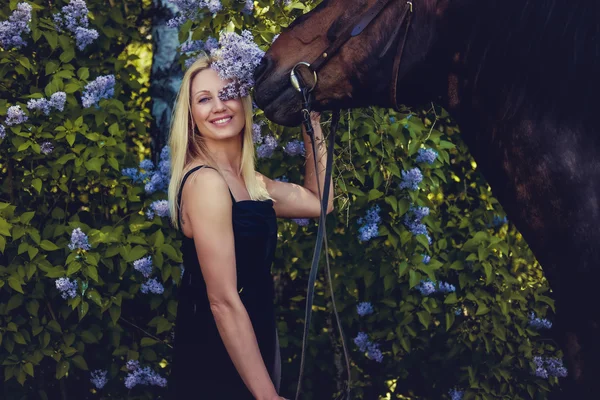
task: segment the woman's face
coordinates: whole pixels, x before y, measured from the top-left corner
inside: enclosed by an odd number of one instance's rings
[[[215,70],[209,68],[200,72],[194,77],[191,87],[191,99],[192,115],[195,123],[200,133],[205,139],[212,140],[218,140],[229,139],[240,135],[245,125],[245,116],[243,106],[240,98],[225,101],[219,100],[218,93],[228,82],[221,79]]]

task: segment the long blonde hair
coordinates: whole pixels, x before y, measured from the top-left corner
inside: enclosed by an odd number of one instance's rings
[[[216,59],[207,55],[203,55],[188,68],[183,77],[173,110],[169,138],[169,142],[171,157],[171,173],[168,191],[168,199],[171,222],[175,228],[179,230],[179,213],[178,196],[185,170],[196,158],[201,157],[207,161],[207,165],[219,170],[206,145],[201,135],[197,132],[192,115],[191,104],[191,83],[195,76],[200,72],[210,67]],[[239,172],[243,177],[247,191],[252,200],[262,200],[271,199],[264,185],[256,178],[255,167],[255,153],[252,133],[253,119],[252,100],[249,95],[241,98],[245,116],[245,123],[242,142],[242,157]]]

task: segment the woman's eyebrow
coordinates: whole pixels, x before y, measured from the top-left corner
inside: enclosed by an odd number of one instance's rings
[[[201,90],[197,92],[193,95],[196,96],[204,92],[211,93],[207,90]]]

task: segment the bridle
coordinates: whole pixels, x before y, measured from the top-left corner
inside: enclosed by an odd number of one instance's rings
[[[295,399],[298,400],[301,389],[306,345],[310,325],[314,293],[314,286],[318,269],[319,259],[323,243],[325,244],[326,264],[332,302],[344,353],[348,377],[346,385],[346,400],[350,400],[350,389],[351,379],[348,352],[344,341],[344,337],[336,307],[334,297],[329,264],[327,239],[325,233],[325,223],[330,187],[335,136],[340,116],[340,110],[333,110],[330,133],[328,137],[327,158],[325,176],[324,189],[322,194],[319,179],[317,154],[310,114],[312,103],[312,92],[316,86],[318,77],[317,72],[350,39],[361,34],[393,0],[379,0],[364,13],[357,16],[354,20],[312,63],[300,62],[295,65],[290,72],[290,80],[293,87],[302,95],[303,101],[302,106],[303,124],[307,133],[310,137],[321,206],[318,229],[308,282],[300,371]],[[396,87],[401,60],[412,19],[413,9],[413,1],[406,1],[400,20],[392,35],[380,53],[379,58],[386,56],[399,34],[401,26],[405,24],[405,35],[399,40],[392,70],[392,82],[390,90],[390,96],[394,109],[398,110]],[[300,65],[312,70],[314,82],[310,86],[296,70]]]

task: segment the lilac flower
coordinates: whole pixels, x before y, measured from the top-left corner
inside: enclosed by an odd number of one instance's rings
[[[423,180],[423,176],[419,168],[416,167],[408,171],[401,171],[402,178],[402,182],[400,184],[401,189],[407,188],[410,190],[418,190],[418,184]]]
[[[368,355],[367,353],[368,358],[380,363],[382,362],[383,358],[382,352],[379,349],[379,344],[377,344],[371,343],[368,347],[367,352],[368,350]]]
[[[438,153],[432,149],[419,149],[417,159],[416,157],[416,162],[424,162],[432,165],[437,157]]]
[[[0,21],[0,46],[6,50],[13,48],[18,49],[26,44],[21,35],[25,33],[29,33],[30,31],[29,23],[31,22],[31,14],[32,8],[27,2],[22,2],[17,5],[17,9],[13,11],[9,17],[8,21]]]
[[[209,37],[206,41],[204,46],[204,50],[207,52],[211,52],[214,50],[218,49],[219,45],[219,41],[215,38],[213,37]]]
[[[85,86],[84,91],[82,98],[82,104],[86,109],[93,105],[97,106],[100,99],[106,99],[110,98],[114,95],[114,91],[115,79],[114,75],[106,75],[104,76],[99,76],[93,81],[89,83]]]
[[[142,274],[145,278],[149,278],[152,272],[152,268],[153,266],[152,262],[152,258],[153,257],[150,256],[143,258],[134,261],[134,269],[142,273]]]
[[[53,15],[53,19],[57,29],[60,33],[64,29],[75,35],[76,44],[79,50],[83,50],[86,46],[90,44],[99,37],[98,32],[94,29],[89,29],[88,9],[84,0],[71,0],[69,4],[63,7],[60,12]]]
[[[307,227],[310,221],[308,220],[310,219],[304,218],[302,219],[293,219],[291,220],[297,224],[297,225],[305,227],[306,225]]]
[[[372,305],[370,302],[362,302],[357,305],[357,312],[359,316],[364,316],[370,314],[374,312]]]
[[[411,206],[408,211],[404,218],[404,223],[411,233],[416,236],[421,234],[425,235],[427,239],[429,244],[431,244],[432,240],[428,233],[426,225],[421,222],[422,218],[429,215],[430,211],[428,207],[413,207]]]
[[[85,250],[90,250],[91,248],[88,242],[88,238],[86,234],[79,228],[75,228],[72,232],[71,237],[71,241],[68,246],[70,250],[80,249]]]
[[[147,213],[148,218],[150,219],[154,218],[154,214],[156,213],[159,217],[168,217],[169,215],[169,210],[168,201],[166,200],[158,200],[151,203],[150,208],[150,209]]]
[[[416,287],[421,293],[422,295],[427,296],[431,295],[431,294],[435,293],[436,289],[434,283],[430,280],[424,280],[419,283]]]
[[[240,93],[245,92],[249,92],[254,83],[254,70],[259,64],[265,52],[255,44],[250,30],[244,30],[241,35],[231,32],[227,32],[221,35],[219,40],[220,48],[211,51],[211,55],[217,56],[218,60],[212,64],[212,68],[217,71],[221,79],[227,80],[230,79],[236,82],[239,87]]]
[[[45,154],[46,155],[50,154],[53,150],[54,148],[51,142],[47,141],[45,141],[40,147],[41,152]]]
[[[455,316],[458,316],[463,315],[463,310],[460,308],[456,308],[454,312]]]
[[[165,191],[168,187],[169,181],[169,177],[164,175],[159,171],[155,171],[152,175],[149,182],[145,185],[145,189],[146,193],[151,194],[157,191]]]
[[[561,377],[566,377],[568,373],[567,369],[564,367],[563,362],[559,358],[553,357],[547,357],[535,356],[533,360],[536,366],[536,370],[534,374],[539,377],[545,379],[550,376]]]
[[[94,29],[90,29],[81,27],[77,27],[74,33],[75,33],[76,45],[79,50],[83,50],[86,46],[90,44],[99,37],[98,32]]]
[[[139,367],[140,369],[140,365],[138,360],[128,360],[126,364],[126,368],[130,371],[133,371],[138,369]]]
[[[261,125],[257,124],[258,123],[253,123],[252,131],[253,141],[254,144],[261,144],[263,140],[263,138],[261,132]]]
[[[464,391],[460,391],[456,389],[451,389],[448,394],[449,394],[451,400],[462,400],[464,396]]]
[[[359,241],[367,241],[377,236],[378,236],[378,226],[381,221],[379,214],[380,210],[380,206],[376,205],[367,210],[365,218],[358,218],[358,223],[364,225],[359,228]]]
[[[126,168],[121,170],[122,175],[123,175],[131,179],[135,182],[137,183],[141,183],[142,181],[139,172],[136,168]]]
[[[91,372],[91,376],[90,380],[93,385],[98,389],[101,389],[106,385],[107,381],[107,371],[105,370],[96,370]]]
[[[264,143],[259,146],[257,150],[257,154],[258,158],[266,158],[271,156],[277,146],[277,140],[271,135],[266,135],[264,138]]]
[[[6,131],[4,126],[2,125],[0,125],[0,139],[4,139],[6,136]]]
[[[49,101],[51,106],[61,112],[64,110],[64,106],[66,101],[66,93],[61,91],[52,94]]]
[[[364,242],[378,236],[378,226],[374,224],[369,224],[362,226],[358,229],[359,233],[359,241]]]
[[[164,288],[162,284],[155,279],[157,278],[152,278],[143,283],[140,289],[142,293],[146,294],[149,292],[156,294],[161,294],[164,292]]]
[[[55,284],[56,288],[61,292],[61,296],[63,299],[74,298],[77,296],[77,283],[75,280],[71,281],[68,277],[63,277],[55,280]]]
[[[220,0],[206,0],[206,6],[211,13],[215,14],[220,11],[221,11],[223,6],[222,5]]]
[[[15,106],[8,107],[5,123],[9,126],[20,124],[26,122],[28,118],[18,104]]]
[[[530,326],[535,329],[550,329],[552,326],[552,322],[546,319],[536,318],[534,313],[532,312],[530,313],[530,317],[529,326]]]
[[[431,258],[429,255],[423,254],[425,255],[421,255],[423,256],[422,261],[424,264],[428,264],[430,262]]]
[[[305,154],[305,146],[303,141],[299,140],[293,140],[289,142],[283,147],[283,148],[286,153],[291,156],[301,155],[304,156]]]
[[[183,53],[193,53],[201,51],[204,49],[204,42],[201,40],[188,40],[183,43],[182,43],[180,47],[180,51]]]
[[[44,113],[45,116],[49,115],[50,111],[50,102],[44,98],[39,98],[41,99],[30,99],[27,104],[27,108],[30,110],[38,110]]]
[[[354,338],[354,342],[359,348],[361,352],[367,351],[366,350],[370,342],[368,339],[368,335],[367,334],[363,332],[359,332],[356,338]]]
[[[444,293],[456,292],[455,291],[455,286],[446,282],[440,282],[439,285],[439,292]]]
[[[208,9],[208,11],[214,14],[222,10],[222,3],[218,0],[170,0],[171,3],[175,5],[179,10],[180,14],[176,17],[167,21],[167,26],[174,28],[178,28],[188,20],[197,20],[204,13],[203,9]]]
[[[140,162],[139,167],[144,170],[149,171],[154,169],[154,165],[152,161],[148,159],[145,159]]]
[[[251,14],[254,8],[254,0],[245,0],[245,4],[243,10],[241,11],[245,14]]]
[[[503,225],[507,223],[507,218],[506,216],[502,217],[502,218],[496,215],[493,219],[493,222],[492,222],[495,227],[498,227]]]
[[[131,372],[127,375],[124,382],[126,387],[130,389],[138,385],[151,385],[163,387],[166,387],[167,383],[166,379],[162,377],[157,373],[148,367],[143,368],[139,367],[139,363],[135,364],[131,363],[131,370],[130,367],[130,361],[127,364]]]

